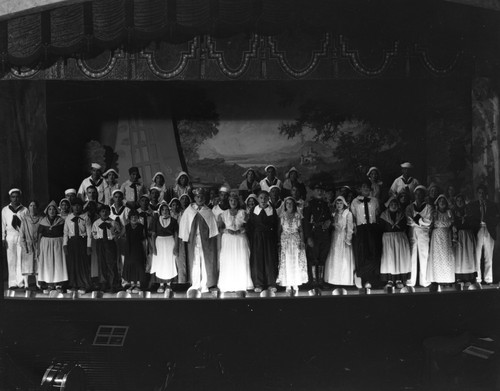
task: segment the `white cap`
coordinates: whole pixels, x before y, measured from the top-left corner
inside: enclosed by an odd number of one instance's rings
[[[118,193],[122,194],[123,197],[123,192],[123,191],[119,189],[116,189],[112,191],[112,196],[113,196],[117,193]]]
[[[413,165],[409,162],[405,162],[400,165],[402,169],[403,168],[413,168]]]
[[[100,164],[96,163],[91,163],[91,168],[101,170],[102,168],[102,166]]]
[[[179,173],[176,178],[176,183],[180,178],[180,177],[184,175],[189,179],[189,175],[186,173],[188,172],[182,171],[180,172]]]
[[[294,171],[298,173],[296,174],[299,174],[299,171],[294,167],[293,167],[289,169],[285,176],[287,177],[285,178],[289,178],[290,173]]]
[[[77,193],[76,189],[72,188],[65,190],[64,194],[67,195],[71,194],[75,194],[76,195]]]
[[[108,176],[110,173],[114,173],[118,179],[119,177],[119,175],[117,171],[111,168],[109,169],[101,175],[104,177]]]
[[[269,168],[274,168],[275,170],[276,171],[277,171],[275,166],[271,164],[272,165],[267,165],[265,168],[266,173]]]
[[[442,198],[444,198],[447,202],[448,204],[448,201],[444,194],[440,194],[436,199],[434,202],[435,205],[438,205],[438,201]]]
[[[219,189],[219,192],[223,192],[227,193],[229,192],[229,188],[225,186],[221,186]]]
[[[247,169],[242,175],[242,177],[246,177],[247,175],[250,171],[254,172],[255,175],[255,171],[254,169],[250,167],[250,168]]]
[[[250,194],[249,195],[246,199],[245,202],[245,205],[251,197],[252,198],[257,201],[258,200],[256,195],[252,193]]]
[[[276,188],[281,191],[281,188],[280,187],[276,185],[273,185],[269,187],[269,193],[272,189]]]
[[[337,200],[341,200],[346,207],[350,207],[349,206],[344,197],[342,196],[337,196],[334,202],[336,203]]]
[[[17,193],[22,194],[21,190],[17,188],[13,188],[9,190],[9,193],[8,191],[9,196],[16,192],[19,192]]]
[[[162,189],[156,186],[152,186],[149,190],[151,192],[152,190],[156,190],[161,193],[162,190],[160,190]]]
[[[161,172],[156,172],[152,178],[153,183],[158,176],[162,176],[165,180],[165,175]]]
[[[415,194],[417,190],[423,190],[424,192],[428,192],[427,191],[426,187],[422,185],[418,185],[414,190],[414,192]]]
[[[370,175],[372,171],[376,170],[380,175],[380,171],[377,167],[373,166],[374,167],[370,167],[366,175],[368,176]]]

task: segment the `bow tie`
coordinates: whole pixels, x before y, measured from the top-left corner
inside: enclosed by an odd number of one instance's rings
[[[101,185],[103,179],[102,178],[98,179],[95,183],[93,179],[90,179],[90,183],[94,186],[96,187],[100,186],[100,183]]]
[[[76,222],[77,222],[81,219],[80,218],[79,216],[76,216],[72,218],[71,221]]]
[[[362,201],[365,203],[366,203],[370,202],[370,198],[368,197],[364,197]]]
[[[403,182],[407,185],[411,183],[413,180],[413,178],[411,177],[407,178],[409,179],[402,178]]]
[[[108,229],[112,228],[111,227],[111,224],[107,222],[104,222],[100,224],[99,227],[99,228],[103,229],[103,230],[107,228]]]

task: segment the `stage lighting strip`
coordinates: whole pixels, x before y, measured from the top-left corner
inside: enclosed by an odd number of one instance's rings
[[[384,59],[381,65],[377,68],[369,68],[365,66],[361,63],[358,50],[353,50],[348,48],[348,40],[344,36],[340,35],[340,40],[341,56],[349,59],[353,67],[359,72],[365,75],[370,76],[377,76],[382,74],[389,66],[393,58],[397,56],[399,52],[399,42],[395,41],[391,50],[384,49]]]
[[[450,73],[454,69],[458,63],[463,54],[463,51],[459,51],[455,56],[455,58],[451,61],[450,65],[443,67],[439,68],[434,65],[430,59],[427,53],[427,49],[416,44],[415,44],[414,48],[414,52],[419,55],[425,67],[432,72],[436,74],[440,74],[442,75]]]
[[[93,69],[86,63],[84,59],[81,58],[77,59],[77,65],[82,72],[88,77],[94,79],[98,79],[102,78],[107,75],[112,71],[116,64],[117,60],[125,58],[124,51],[118,50],[116,55],[111,50],[110,57],[107,63],[102,68],[98,69]]]
[[[321,50],[313,50],[312,55],[312,59],[308,65],[301,69],[295,69],[290,65],[286,59],[285,52],[278,49],[278,44],[275,38],[271,37],[267,37],[267,42],[270,47],[271,58],[277,58],[282,68],[290,75],[295,78],[301,78],[306,76],[314,70],[320,58],[325,58],[328,53],[328,49],[331,39],[330,34],[325,32],[324,37],[321,41]]]
[[[253,34],[249,44],[249,50],[245,50],[243,53],[243,59],[239,66],[235,68],[232,68],[227,65],[224,59],[224,52],[216,49],[216,40],[209,36],[206,37],[206,39],[208,50],[208,58],[216,60],[218,64],[221,71],[227,76],[231,78],[237,78],[244,74],[248,67],[251,59],[257,58],[257,49],[260,39],[257,34]]]
[[[175,77],[179,75],[184,70],[186,66],[188,61],[196,58],[196,52],[200,45],[199,44],[200,42],[199,37],[194,37],[194,39],[189,42],[189,52],[181,51],[181,59],[170,72],[161,68],[156,61],[155,56],[155,51],[146,51],[144,50],[139,53],[139,57],[146,59],[149,69],[157,76],[164,79],[170,79]]]

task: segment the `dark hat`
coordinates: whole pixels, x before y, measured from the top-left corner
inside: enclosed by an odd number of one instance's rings
[[[135,167],[130,167],[128,171],[130,176],[133,172],[137,173],[138,178],[141,178],[140,173],[138,167],[137,167],[133,166]]]
[[[74,198],[71,205],[79,205],[83,206],[83,202],[80,198],[76,197],[75,200]]]
[[[311,187],[312,190],[319,189],[325,190],[325,186],[326,187],[323,183],[324,182],[318,182],[314,183]]]

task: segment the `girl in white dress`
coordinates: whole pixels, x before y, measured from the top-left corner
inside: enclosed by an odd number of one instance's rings
[[[298,293],[298,286],[308,282],[307,263],[302,225],[302,216],[297,210],[297,203],[295,199],[291,197],[287,197],[283,203],[283,209],[280,218],[280,241],[281,247],[279,255],[279,271],[277,281],[277,285],[286,286],[287,293],[294,289]]]
[[[439,284],[449,284],[455,282],[455,265],[453,244],[456,239],[456,234],[453,227],[454,221],[453,214],[449,207],[448,202],[445,196],[442,194],[437,197],[435,202],[436,208],[433,212],[433,227],[431,237],[429,259],[427,267],[427,280],[432,283]]]
[[[380,272],[381,276],[381,280],[386,282],[386,287],[391,287],[395,284],[398,289],[403,289],[405,281],[409,280],[411,272],[411,256],[409,240],[407,234],[407,222],[405,213],[400,209],[400,205],[395,197],[391,197],[386,204],[387,208],[380,216],[379,224],[382,232],[382,246],[381,267]]]
[[[176,257],[178,254],[178,225],[177,220],[171,217],[169,206],[165,201],[160,204],[158,215],[154,215],[150,228],[152,235],[153,250],[151,274],[155,274],[160,281],[160,286],[157,291],[159,293],[164,293],[165,285],[170,283],[170,280],[177,276]]]
[[[333,235],[329,254],[325,266],[325,281],[330,284],[334,285],[349,286],[355,285],[355,264],[352,243],[352,238],[354,229],[353,220],[353,216],[348,208],[348,204],[343,196],[338,196],[335,200],[335,210],[333,214]]]
[[[250,270],[250,250],[247,236],[245,232],[246,214],[244,210],[239,208],[239,196],[235,193],[230,195],[229,200],[229,208],[221,213],[218,218],[218,222],[222,233],[220,256],[220,268],[218,286],[221,291],[241,291],[253,289],[253,287]]]
[[[468,215],[465,202],[465,198],[462,194],[458,194],[454,199],[455,205],[453,209],[455,221],[455,226],[457,229],[457,244],[455,247],[455,277],[457,282],[474,282],[477,276],[475,258],[476,239],[472,229],[472,216]]]

